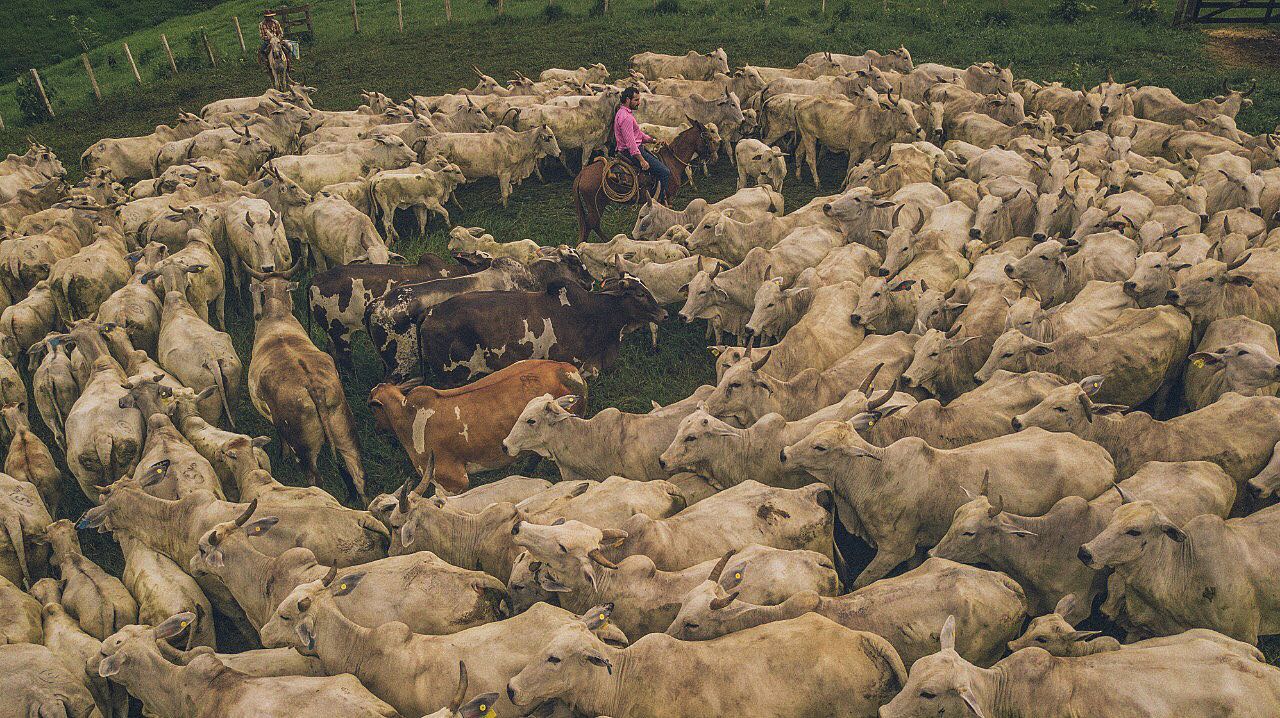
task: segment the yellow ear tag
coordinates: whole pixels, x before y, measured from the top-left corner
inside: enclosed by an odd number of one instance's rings
[[[347,586],[348,585],[344,582],[345,583],[340,584],[339,589],[342,590],[346,590]]]
[[[180,628],[185,628],[188,626],[189,622],[184,620],[180,622]]]
[[[1198,369],[1204,367],[1206,362],[1202,359],[1198,358],[1192,361],[1193,366]]]
[[[873,427],[876,423],[875,419],[869,419],[867,423],[868,428]]]
[[[603,614],[599,614],[599,620],[604,621],[608,618],[607,617],[606,615],[602,613]]]
[[[734,576],[735,580],[739,580],[742,578],[742,574],[739,572],[735,572]]]

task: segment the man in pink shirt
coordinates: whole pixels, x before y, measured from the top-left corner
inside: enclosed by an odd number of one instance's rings
[[[657,178],[660,190],[658,200],[665,203],[670,185],[671,173],[662,161],[642,146],[643,142],[654,142],[653,138],[642,131],[633,113],[639,104],[638,91],[634,88],[626,88],[621,95],[621,102],[614,119],[613,128],[617,153],[623,153],[636,159],[643,170],[652,172]]]

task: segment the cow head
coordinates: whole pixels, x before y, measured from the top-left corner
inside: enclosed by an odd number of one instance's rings
[[[1168,303],[1187,309],[1194,316],[1216,316],[1224,303],[1228,292],[1240,291],[1252,286],[1253,281],[1243,269],[1251,255],[1245,252],[1229,264],[1213,259],[1208,259],[1179,273],[1174,289],[1168,292],[1166,296]]]
[[[267,623],[261,627],[260,632],[263,645],[270,648],[294,648],[304,655],[315,656],[317,635],[315,627],[318,612],[338,610],[332,599],[348,595],[356,589],[367,574],[363,572],[349,573],[338,578],[336,567],[324,579],[299,585],[283,600]]]
[[[114,681],[127,685],[131,680],[144,679],[149,674],[148,666],[154,666],[157,661],[166,661],[157,647],[158,642],[168,640],[183,633],[197,622],[197,614],[190,612],[180,612],[154,627],[140,624],[129,625],[109,636],[103,642],[98,655],[96,667],[96,674],[103,678],[113,677]]]
[[[925,715],[953,718],[982,717],[995,714],[994,708],[982,709],[990,703],[979,698],[978,687],[983,685],[984,674],[982,670],[967,661],[956,652],[956,624],[954,616],[948,616],[940,633],[940,652],[920,659],[913,664],[906,684],[893,700],[880,709],[880,718],[908,718]]]
[[[604,555],[606,551],[621,544],[628,536],[625,531],[614,529],[602,530],[577,521],[559,521],[549,526],[517,521],[511,530],[515,545],[528,552],[531,559],[541,565],[534,571],[543,590],[554,592],[569,592],[586,591],[597,586],[601,571],[618,569],[617,565]]]
[[[1033,426],[1056,432],[1068,432],[1085,435],[1096,417],[1126,411],[1124,406],[1094,402],[1092,398],[1101,389],[1103,377],[1096,375],[1084,378],[1078,383],[1071,383],[1052,389],[1038,404],[1027,411],[1014,417],[1010,422],[1016,432]]]
[[[549,290],[569,285],[574,285],[583,289],[588,289],[593,285],[594,279],[577,253],[566,246],[540,248],[536,257],[528,266],[529,271],[540,285]]]
[[[605,278],[601,286],[601,295],[618,299],[620,315],[628,320],[628,324],[659,323],[666,320],[667,314],[641,280],[629,274],[623,274],[622,276]]]
[[[1030,363],[1030,357],[1047,355],[1053,352],[1052,346],[1027,336],[1014,329],[1006,331],[997,338],[986,361],[975,375],[975,380],[980,383],[987,381],[996,370],[1003,369],[1014,371],[1029,371],[1033,369]]]
[[[745,327],[751,336],[760,337],[780,337],[785,329],[782,325],[787,316],[788,311],[796,301],[811,295],[812,291],[811,287],[796,287],[789,289],[782,288],[784,284],[782,278],[773,278],[764,282],[758,287],[754,297],[753,311]]]
[[[1081,561],[1091,568],[1098,569],[1122,566],[1137,560],[1148,550],[1159,546],[1166,541],[1181,543],[1186,540],[1186,534],[1176,525],[1150,500],[1127,501],[1116,508],[1106,528],[1091,541],[1083,545],[1078,554]]]
[[[1210,218],[1207,210],[1208,196],[1207,188],[1198,184],[1187,184],[1177,188],[1178,198],[1178,204],[1200,217],[1202,224],[1208,222]]]
[[[503,450],[510,456],[516,456],[523,451],[532,451],[544,457],[551,458],[546,442],[546,432],[553,430],[554,425],[573,416],[570,409],[578,400],[577,396],[570,395],[557,398],[548,393],[530,400],[502,443]]]
[[[1187,357],[1195,367],[1210,367],[1212,371],[1216,371],[1222,379],[1225,391],[1258,390],[1276,383],[1280,380],[1280,363],[1263,347],[1254,343],[1236,342],[1211,351],[1198,351]]]
[[[915,320],[913,324],[912,333],[922,335],[930,329],[945,331],[949,330],[955,321],[969,304],[959,299],[960,294],[957,287],[953,286],[945,292],[932,288],[924,288],[917,300]]]
[[[192,556],[187,567],[194,575],[210,574],[219,575],[225,564],[225,553],[231,549],[235,542],[243,542],[249,538],[263,535],[279,522],[279,518],[274,516],[261,516],[253,518],[259,504],[254,499],[235,520],[217,524],[199,538],[197,555]]]
[[[891,314],[895,296],[905,296],[901,293],[910,291],[916,284],[916,280],[877,276],[866,278],[860,287],[858,303],[850,317],[851,325],[864,327],[869,332],[875,332]]]
[[[710,270],[700,270],[684,288],[686,295],[686,301],[678,313],[687,324],[697,319],[713,319],[718,316],[718,310],[722,303],[729,300],[727,292],[715,282],[722,266],[717,264]]]
[[[779,397],[780,392],[785,390],[780,381],[761,371],[771,356],[769,351],[756,359],[746,357],[726,370],[714,390],[707,397],[704,407],[708,413],[738,427],[749,426],[767,413],[781,413],[782,407]]]
[[[1222,201],[1228,206],[1239,206],[1258,216],[1262,216],[1261,195],[1266,183],[1259,173],[1240,174],[1219,169],[1216,174],[1221,178],[1219,193]]]
[[[1107,638],[1089,643],[1090,639],[1100,635],[1102,631],[1092,630],[1075,630],[1072,621],[1083,615],[1087,616],[1089,610],[1080,608],[1079,601],[1074,594],[1068,594],[1058,601],[1053,613],[1033,618],[1023,635],[1008,643],[1009,650],[1014,651],[1033,646],[1047,651],[1054,656],[1078,657],[1104,650],[1116,650],[1120,645],[1113,639]]]
[[[570,624],[559,629],[547,646],[522,670],[507,683],[506,695],[516,707],[529,707],[565,695],[578,686],[603,683],[613,677],[615,664],[621,661],[623,653],[594,635],[593,631],[602,621],[607,624],[609,611],[599,610],[594,613],[595,618],[584,616],[582,622]]]
[[[710,453],[727,451],[726,442],[740,435],[741,431],[714,417],[702,408],[683,418],[671,443],[659,458],[659,465],[670,474],[685,472],[698,473],[698,469],[704,465]]]
[[[1168,292],[1173,289],[1176,272],[1186,268],[1191,265],[1172,261],[1165,252],[1145,252],[1136,259],[1134,272],[1122,285],[1124,293],[1135,301],[1141,307],[1154,307],[1165,303]]]
[[[875,423],[870,414],[864,412],[847,421],[825,421],[819,424],[802,440],[784,448],[778,457],[785,467],[816,473],[826,473],[838,466],[842,467],[859,458],[880,462],[883,449],[870,444],[858,434],[859,429],[869,428]]]
[[[963,362],[963,358],[959,356],[961,348],[973,341],[980,339],[980,336],[963,336],[963,326],[958,325],[945,332],[935,329],[930,329],[916,342],[911,363],[902,375],[901,380],[904,387],[922,389],[935,396],[941,396],[941,391],[938,381],[946,368]]]
[[[1047,240],[1036,245],[1022,257],[1004,266],[1004,272],[1007,277],[1039,294],[1044,301],[1049,302],[1055,298],[1066,281],[1068,270],[1065,258],[1079,249],[1079,245],[1070,240],[1065,244],[1057,240]]]

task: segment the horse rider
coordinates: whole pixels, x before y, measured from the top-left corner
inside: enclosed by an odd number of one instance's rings
[[[259,33],[262,41],[258,56],[259,64],[265,65],[267,61],[269,50],[272,40],[277,38],[283,40],[284,36],[284,30],[280,22],[276,20],[276,12],[267,9],[259,26]]]
[[[642,170],[650,172],[656,176],[659,186],[658,201],[665,203],[671,179],[671,172],[660,159],[641,145],[646,142],[656,142],[653,138],[642,131],[633,113],[640,103],[637,88],[626,88],[621,94],[621,102],[614,118],[613,129],[616,148],[619,153],[624,153],[637,161]]]

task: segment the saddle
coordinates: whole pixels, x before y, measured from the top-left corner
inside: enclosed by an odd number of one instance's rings
[[[615,151],[600,158],[604,163],[602,190],[611,201],[619,203],[629,203],[639,196],[641,188],[646,189],[651,196],[656,188],[656,178],[652,173],[641,169],[637,158]]]

